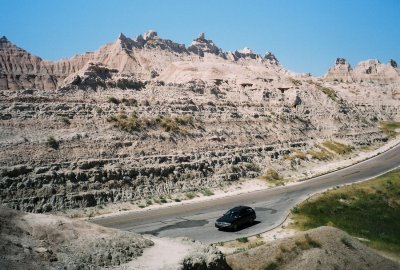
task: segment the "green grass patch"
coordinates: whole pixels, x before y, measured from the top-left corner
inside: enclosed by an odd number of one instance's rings
[[[334,226],[345,231],[354,236],[365,238],[371,240],[367,244],[374,248],[396,253],[400,255],[400,168],[372,180],[362,183],[338,188],[313,197],[300,205],[292,212],[295,223],[299,229],[306,230],[326,225]],[[351,243],[350,241],[340,240],[346,245]]]
[[[400,129],[400,122],[390,121],[383,121],[381,122],[379,127],[383,133],[384,133],[390,137],[395,137],[400,133],[396,131],[396,129]]]
[[[332,151],[340,155],[344,155],[349,153],[351,152],[353,148],[351,146],[343,144],[338,142],[332,141],[326,141],[322,143],[323,146]]]

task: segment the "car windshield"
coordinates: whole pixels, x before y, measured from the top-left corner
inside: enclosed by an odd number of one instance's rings
[[[224,215],[225,216],[232,216],[230,217],[238,216],[238,212],[233,210],[231,210],[227,211]]]

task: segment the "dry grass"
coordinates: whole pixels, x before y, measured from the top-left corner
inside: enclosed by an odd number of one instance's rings
[[[284,181],[282,177],[281,177],[277,171],[271,168],[267,170],[264,175],[260,176],[260,178],[270,183],[272,183],[276,185],[284,185]]]
[[[326,141],[322,143],[323,146],[331,151],[332,151],[340,155],[344,155],[349,153],[351,152],[353,148],[351,146],[343,144],[338,142],[332,141]]]
[[[323,150],[319,151],[315,150],[309,150],[308,153],[313,159],[323,160],[327,160],[331,159],[331,156],[327,151]]]
[[[187,115],[172,117],[165,117],[161,116],[153,117],[139,117],[135,112],[129,115],[123,113],[113,116],[108,117],[106,121],[113,123],[115,127],[119,129],[130,133],[137,132],[145,131],[151,128],[163,128],[167,132],[185,134],[187,133],[187,127],[194,127],[194,121],[192,115]]]
[[[379,127],[383,133],[384,133],[390,137],[396,137],[399,133],[399,132],[395,130],[400,129],[400,122],[390,121],[383,121],[381,122]]]

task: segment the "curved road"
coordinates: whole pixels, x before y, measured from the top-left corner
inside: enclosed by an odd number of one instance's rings
[[[284,221],[292,207],[314,193],[318,193],[334,186],[353,183],[374,177],[400,166],[400,144],[393,148],[373,158],[343,169],[305,181],[286,186],[279,187],[195,203],[190,203],[158,209],[123,214],[95,219],[90,222],[109,227],[145,234],[151,234],[161,237],[174,237],[185,236],[207,243],[213,243],[261,233],[276,227]],[[235,232],[226,232],[217,230],[214,226],[214,221],[228,209],[237,205],[249,205],[256,209],[257,221],[254,225]]]

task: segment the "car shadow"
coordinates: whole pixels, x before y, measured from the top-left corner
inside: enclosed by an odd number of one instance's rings
[[[255,221],[252,223],[248,223],[239,227],[237,230],[229,229],[220,228],[218,229],[219,231],[230,232],[237,232],[247,228],[252,227],[262,222],[260,221]]]

